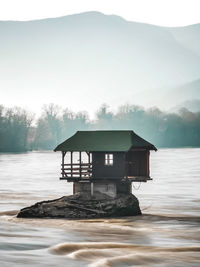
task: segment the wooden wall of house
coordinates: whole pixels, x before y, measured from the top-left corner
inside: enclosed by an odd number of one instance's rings
[[[149,151],[147,150],[139,151],[129,151],[126,155],[126,170],[127,176],[144,176],[149,177]]]
[[[116,178],[120,179],[124,177],[125,173],[125,153],[123,152],[93,152],[92,154],[93,172],[92,170],[93,175],[92,175],[94,179],[97,178],[97,179],[102,178]],[[109,166],[110,165],[105,165],[105,154],[108,153],[113,154],[113,165]]]

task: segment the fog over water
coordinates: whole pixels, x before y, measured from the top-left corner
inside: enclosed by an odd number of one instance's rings
[[[200,166],[199,162],[200,148],[188,148],[186,149],[161,149],[157,152],[151,152],[151,177],[155,180],[142,184],[134,184],[133,193],[138,197],[143,214],[142,216],[105,219],[85,220],[37,219],[18,219],[15,215],[19,209],[45,199],[51,199],[72,194],[72,184],[59,180],[61,157],[60,153],[48,152],[37,152],[0,154],[0,171],[1,175],[0,198],[0,266],[94,266],[191,266],[199,266],[200,262],[200,212],[199,208],[200,200]]]

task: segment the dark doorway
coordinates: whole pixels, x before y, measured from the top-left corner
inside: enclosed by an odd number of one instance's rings
[[[126,155],[127,174],[127,176],[148,176],[147,165],[147,151],[129,151]]]

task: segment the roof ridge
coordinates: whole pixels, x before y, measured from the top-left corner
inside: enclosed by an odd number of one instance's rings
[[[57,146],[54,151],[59,151],[57,150],[64,151],[116,151],[121,152],[119,151],[125,152],[129,150],[133,147],[137,148],[140,147],[150,149],[156,149],[153,145],[139,136],[132,130],[97,130],[93,131],[78,131],[73,135],[69,138]]]

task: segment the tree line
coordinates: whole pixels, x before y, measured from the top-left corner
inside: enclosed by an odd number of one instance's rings
[[[73,112],[68,109],[62,109],[57,105],[54,104],[44,105],[41,116],[37,120],[34,119],[34,115],[18,107],[12,108],[7,108],[1,105],[0,108],[0,152],[19,152],[31,150],[52,150],[60,143],[79,130],[133,130],[144,138],[158,147],[200,147],[200,112],[195,113],[183,108],[177,113],[166,113],[157,108],[144,109],[143,107],[132,105],[124,105],[118,108],[116,113],[110,111],[107,105],[102,105],[96,113],[95,119],[91,120],[87,112]]]

